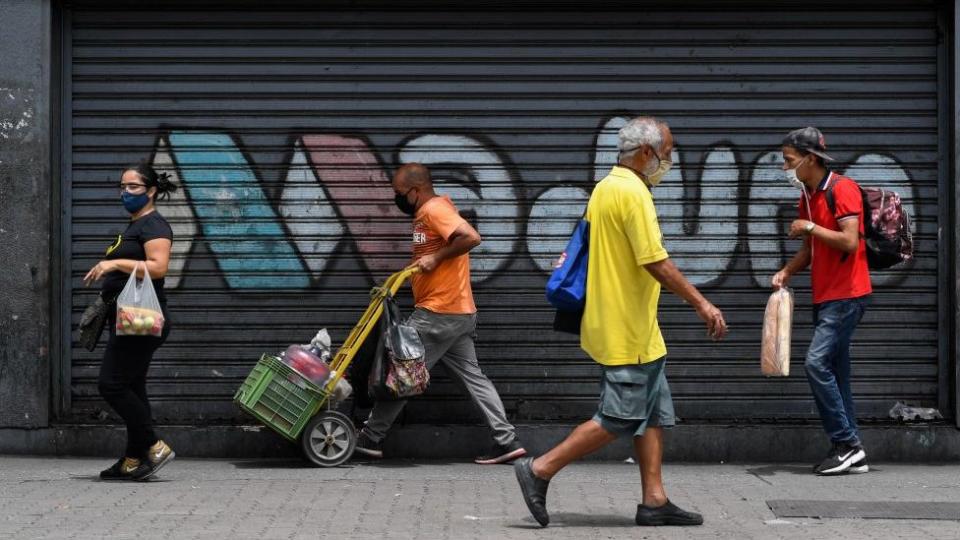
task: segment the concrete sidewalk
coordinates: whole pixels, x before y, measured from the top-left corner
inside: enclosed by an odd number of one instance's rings
[[[454,463],[391,461],[380,463],[355,463],[335,469],[312,469],[299,460],[277,461],[176,460],[154,481],[147,483],[101,483],[96,476],[109,462],[103,459],[0,457],[0,538],[155,539],[285,539],[344,538],[359,539],[694,538],[860,538],[958,538],[960,521],[826,519],[777,519],[764,502],[773,499],[804,499],[850,501],[925,501],[960,502],[960,466],[876,464],[870,474],[825,478],[812,476],[808,464],[786,465],[666,465],[665,472],[669,497],[681,506],[704,513],[706,525],[695,528],[638,528],[632,523],[640,488],[636,465],[616,462],[578,464],[561,473],[552,484],[547,498],[553,521],[548,529],[540,529],[525,510],[511,467]]]

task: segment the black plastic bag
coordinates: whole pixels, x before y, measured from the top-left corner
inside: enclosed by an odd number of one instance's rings
[[[381,337],[370,373],[368,388],[369,395],[376,400],[391,400],[404,399],[422,394],[429,385],[429,373],[425,360],[425,350],[417,329],[402,322],[398,305],[392,296],[386,296],[383,301]]]
[[[381,317],[364,340],[350,364],[346,377],[351,386],[357,390],[367,386],[371,378],[371,373],[382,342],[382,336],[385,318]],[[371,408],[374,404],[374,399],[368,392],[358,391],[353,394],[353,408]]]
[[[97,296],[93,303],[87,307],[81,316],[78,327],[79,329],[79,342],[82,347],[91,352],[95,349],[111,311],[114,309],[114,304],[116,295],[109,295],[106,299],[102,293]]]
[[[554,331],[579,335],[581,326],[582,317],[584,312],[583,310],[573,311],[557,310],[554,320],[553,327]]]

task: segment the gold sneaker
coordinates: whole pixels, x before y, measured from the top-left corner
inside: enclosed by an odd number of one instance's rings
[[[124,457],[118,460],[113,466],[100,472],[100,479],[108,481],[129,480],[133,478],[133,474],[141,464],[139,459]]]
[[[139,465],[132,475],[133,480],[142,481],[147,480],[156,474],[161,468],[175,458],[175,452],[164,441],[160,440],[149,449],[147,453],[147,460]]]

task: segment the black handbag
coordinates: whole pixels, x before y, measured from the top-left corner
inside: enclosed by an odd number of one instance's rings
[[[97,297],[92,304],[88,306],[81,316],[79,323],[79,342],[82,347],[89,351],[94,351],[102,333],[111,310],[115,309],[114,304],[116,299],[116,295],[111,295],[111,297],[105,299],[102,291]]]

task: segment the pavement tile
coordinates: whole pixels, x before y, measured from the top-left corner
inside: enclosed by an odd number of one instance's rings
[[[552,481],[547,503],[552,519],[550,527],[542,530],[527,513],[510,467],[462,463],[412,462],[358,463],[333,469],[315,469],[297,461],[177,460],[154,483],[100,483],[95,474],[107,464],[104,460],[0,456],[0,540],[30,538],[73,539],[205,539],[214,540],[330,538],[382,539],[539,539],[630,538],[671,539],[887,539],[892,538],[957,539],[960,523],[949,521],[815,519],[777,519],[765,504],[766,499],[796,499],[960,502],[960,469],[954,465],[871,464],[875,471],[866,475],[823,478],[812,476],[809,465],[667,464],[664,471],[669,497],[681,506],[703,513],[707,524],[697,528],[637,528],[632,521],[641,487],[636,466],[623,463],[583,463],[569,467]]]

